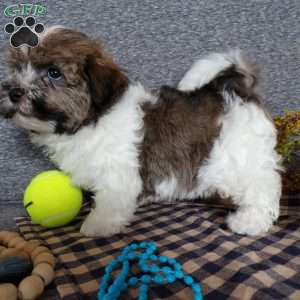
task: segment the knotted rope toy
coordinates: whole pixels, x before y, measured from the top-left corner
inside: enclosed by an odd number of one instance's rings
[[[117,300],[123,291],[130,287],[135,287],[139,286],[139,295],[138,300],[147,300],[149,287],[151,285],[157,284],[155,285],[173,284],[176,280],[180,280],[192,289],[194,296],[193,300],[201,300],[203,299],[201,287],[196,283],[192,277],[184,273],[180,264],[175,259],[156,255],[157,248],[155,244],[150,242],[143,242],[138,244],[134,243],[126,247],[118,258],[112,261],[105,269],[105,273],[102,279],[98,294],[98,300]],[[140,276],[133,276],[129,277],[131,265],[136,262],[141,272]],[[118,268],[120,269],[120,265],[122,267],[116,279],[112,283],[111,273]]]

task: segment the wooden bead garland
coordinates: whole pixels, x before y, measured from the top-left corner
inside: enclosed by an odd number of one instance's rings
[[[51,283],[55,275],[54,271],[56,259],[47,247],[41,245],[39,241],[35,240],[29,241],[25,241],[17,232],[0,231],[0,259],[17,256],[26,258],[32,260],[33,268],[31,275],[22,279],[17,288],[13,283],[0,283],[0,300],[15,300],[19,299],[24,300],[35,300],[43,293],[45,286]]]

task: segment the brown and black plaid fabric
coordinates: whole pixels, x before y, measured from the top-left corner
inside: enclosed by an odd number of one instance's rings
[[[243,300],[250,299],[264,300],[285,299],[300,299],[300,202],[299,197],[293,201],[293,209],[283,208],[283,215],[278,223],[269,234],[255,238],[234,234],[225,227],[225,220],[228,210],[218,207],[213,207],[195,202],[180,202],[173,204],[153,204],[139,208],[133,223],[128,228],[125,234],[116,235],[108,239],[99,238],[93,239],[84,237],[79,233],[80,223],[88,211],[86,206],[75,222],[66,227],[50,230],[31,224],[28,218],[17,218],[17,225],[26,239],[39,238],[50,247],[58,259],[55,284],[60,297],[65,300],[76,300],[95,299],[104,268],[112,259],[117,257],[125,246],[134,241],[152,241],[156,243],[160,254],[175,258],[182,264],[185,271],[190,274],[201,284],[204,294],[204,298],[216,300],[229,299]],[[158,286],[152,288],[148,299],[192,300],[191,291],[182,284],[177,281],[174,285]],[[130,290],[122,299],[136,299],[137,290]]]

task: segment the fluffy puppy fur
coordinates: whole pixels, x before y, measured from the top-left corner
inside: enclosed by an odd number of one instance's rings
[[[94,192],[95,207],[83,223],[80,231],[87,236],[107,236],[120,232],[130,221],[140,200],[167,201],[209,196],[216,193],[224,197],[230,197],[239,209],[227,218],[228,226],[236,233],[254,235],[268,231],[278,217],[281,186],[278,163],[279,157],[274,150],[276,142],[276,133],[273,123],[262,107],[255,91],[256,77],[254,70],[244,60],[238,52],[210,55],[196,62],[180,82],[178,88],[164,86],[157,91],[149,91],[137,83],[131,83],[123,72],[104,51],[100,45],[83,34],[70,30],[56,27],[46,31],[37,48],[11,49],[9,60],[11,78],[2,84],[0,107],[1,114],[13,120],[18,126],[29,130],[32,142],[42,147],[59,168],[70,175],[74,184]]]

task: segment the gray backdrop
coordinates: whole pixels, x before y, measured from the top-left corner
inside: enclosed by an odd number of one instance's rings
[[[98,0],[83,1],[68,0],[64,1],[39,1],[47,6],[48,10],[47,16],[38,20],[49,25],[60,24],[80,30],[90,35],[101,39],[120,65],[126,69],[131,79],[140,81],[150,87],[156,87],[162,84],[176,84],[194,60],[207,52],[225,50],[231,48],[240,48],[248,52],[251,58],[261,65],[262,88],[267,105],[273,114],[281,113],[285,109],[299,109],[300,97],[299,79],[300,75],[299,28],[300,0],[294,0],[232,0],[228,1],[208,0],[181,0],[151,0],[147,1],[137,0]],[[0,225],[18,213],[14,207],[20,204],[25,186],[36,173],[53,167],[39,151],[29,145],[26,134],[1,118],[0,123],[0,207],[1,214]],[[5,57],[1,52],[0,59],[0,79],[5,78]],[[6,5],[25,2],[23,1],[0,1],[0,8],[2,12]],[[1,31],[0,36],[0,49],[9,43]],[[0,14],[0,28],[11,20]],[[8,201],[12,206],[5,210],[1,209]]]

